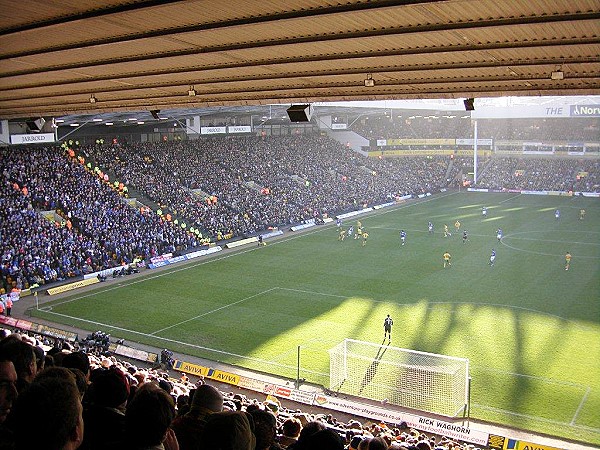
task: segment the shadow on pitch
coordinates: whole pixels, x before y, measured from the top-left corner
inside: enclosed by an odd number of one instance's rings
[[[376,355],[366,372],[361,383],[358,395],[361,395],[366,386],[371,383],[377,373],[378,367],[380,362],[388,348],[389,344],[388,342],[388,346],[384,346],[385,338],[384,338]]]

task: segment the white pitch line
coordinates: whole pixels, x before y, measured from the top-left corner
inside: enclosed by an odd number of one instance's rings
[[[509,239],[516,240],[536,241],[541,242],[558,243],[565,244],[580,244],[585,245],[600,246],[600,243],[587,242],[573,241],[559,240],[545,239],[541,239],[522,237],[515,237],[516,232],[515,234],[503,236],[506,238],[509,237],[511,238]]]
[[[512,237],[511,235],[506,235],[501,239],[501,244],[510,249],[521,252],[526,253],[543,256],[547,256],[558,257],[564,256],[564,254],[559,254],[543,252],[536,251],[532,250],[528,250],[513,246],[505,242],[505,238]],[[593,256],[577,255],[577,259],[598,259],[600,256]]]
[[[523,194],[520,193],[518,194],[502,201],[498,202],[498,204],[502,204],[509,201],[514,199],[517,198]]]
[[[585,388],[589,389],[590,388],[582,384],[573,382],[558,380],[554,380],[549,378],[533,375],[524,374],[502,370],[500,369],[490,368],[482,366],[470,366],[478,371],[492,372],[511,376],[524,378],[542,381],[553,385],[566,386],[579,388],[583,389]]]
[[[569,425],[575,428],[593,431],[596,432],[600,431],[600,428],[596,428],[579,425],[571,425],[567,422],[557,421],[559,420],[548,419],[543,417],[530,415],[511,411],[499,408],[492,407],[476,403],[472,403],[472,406],[476,407],[480,409],[502,413],[507,415],[519,417],[536,420],[541,422],[560,425]]]
[[[49,311],[48,314],[52,314],[74,320],[88,323],[108,329],[114,329],[146,337],[157,339],[168,342],[207,351],[243,359],[251,360],[265,364],[277,365],[282,367],[295,369],[297,367],[276,363],[271,361],[249,356],[241,355],[225,351],[202,346],[185,342],[153,335],[112,325],[80,318],[60,313]]]
[[[348,298],[348,296],[324,293],[313,291],[297,289],[280,287],[277,289],[294,292],[311,294],[315,295],[328,296],[338,298]]]
[[[251,299],[262,295],[277,289],[277,287],[269,289],[250,296],[244,298],[240,300],[227,304],[220,307],[207,312],[203,313],[191,318],[174,324],[151,333],[149,334],[153,336],[161,332],[178,326],[183,324],[197,319],[219,311],[232,306]]]
[[[586,391],[574,415],[570,423],[570,425],[575,425],[576,420],[583,406],[586,401],[589,394],[591,390],[592,389],[588,386]]]

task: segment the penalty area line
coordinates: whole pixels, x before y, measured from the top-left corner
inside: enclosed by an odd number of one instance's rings
[[[588,397],[591,390],[592,389],[588,386],[586,391],[574,415],[570,423],[570,425],[575,425],[576,420]]]
[[[179,322],[164,328],[155,331],[149,334],[153,336],[160,332],[168,330],[183,324],[214,313],[235,305],[251,299],[262,295],[277,289],[277,287],[274,287],[239,300],[222,306],[198,315],[194,317]]]

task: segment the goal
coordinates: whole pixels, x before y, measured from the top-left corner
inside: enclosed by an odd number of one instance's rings
[[[454,418],[467,408],[469,383],[469,360],[467,359],[405,349],[350,339],[345,340],[329,350],[330,360],[330,389],[333,391],[366,398],[413,409],[425,411]]]

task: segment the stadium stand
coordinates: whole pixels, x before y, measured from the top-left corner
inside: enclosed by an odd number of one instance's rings
[[[46,367],[37,367],[28,388],[14,397],[7,397],[8,409],[13,411],[2,425],[1,444],[16,449],[27,448],[30,438],[48,442],[52,423],[39,432],[43,434],[24,439],[11,432],[26,429],[33,417],[44,417],[59,409],[61,417],[68,416],[73,429],[80,429],[79,420],[83,421],[83,436],[65,430],[59,438],[64,442],[79,438],[78,445],[69,448],[93,449],[100,448],[145,448],[162,443],[166,450],[206,449],[209,442],[224,442],[237,436],[239,446],[229,448],[306,450],[324,448],[355,449],[373,440],[382,443],[384,449],[405,449],[472,450],[477,447],[442,436],[430,435],[407,427],[405,423],[396,424],[350,419],[342,421],[330,414],[305,412],[283,406],[275,397],[262,401],[239,392],[222,391],[209,384],[201,377],[192,382],[186,377],[177,378],[174,372],[118,359],[99,349],[90,349],[89,353],[82,353],[77,345],[69,350],[66,343],[56,339],[51,345],[43,335],[12,334],[3,328],[0,332],[0,356],[3,362],[11,358],[3,349],[17,341],[32,353],[41,352],[46,361]],[[84,370],[90,372],[90,382],[81,384],[82,398],[72,398],[72,390],[78,391],[76,372],[85,380]],[[46,384],[55,389],[55,395],[42,400],[38,398]],[[328,442],[340,445],[323,447]],[[245,431],[242,426],[248,420]],[[64,448],[58,444],[54,448]]]
[[[449,113],[436,111],[404,110],[400,118],[382,114],[360,119],[352,125],[352,129],[361,135],[370,139],[403,138],[436,139],[450,139],[473,138],[470,116],[455,112]],[[569,120],[562,119],[532,119],[517,118],[513,119],[478,119],[479,130],[478,134],[479,138],[489,138],[497,140],[527,141],[532,142],[544,141],[597,142],[600,131],[597,120],[593,118],[577,118]]]

